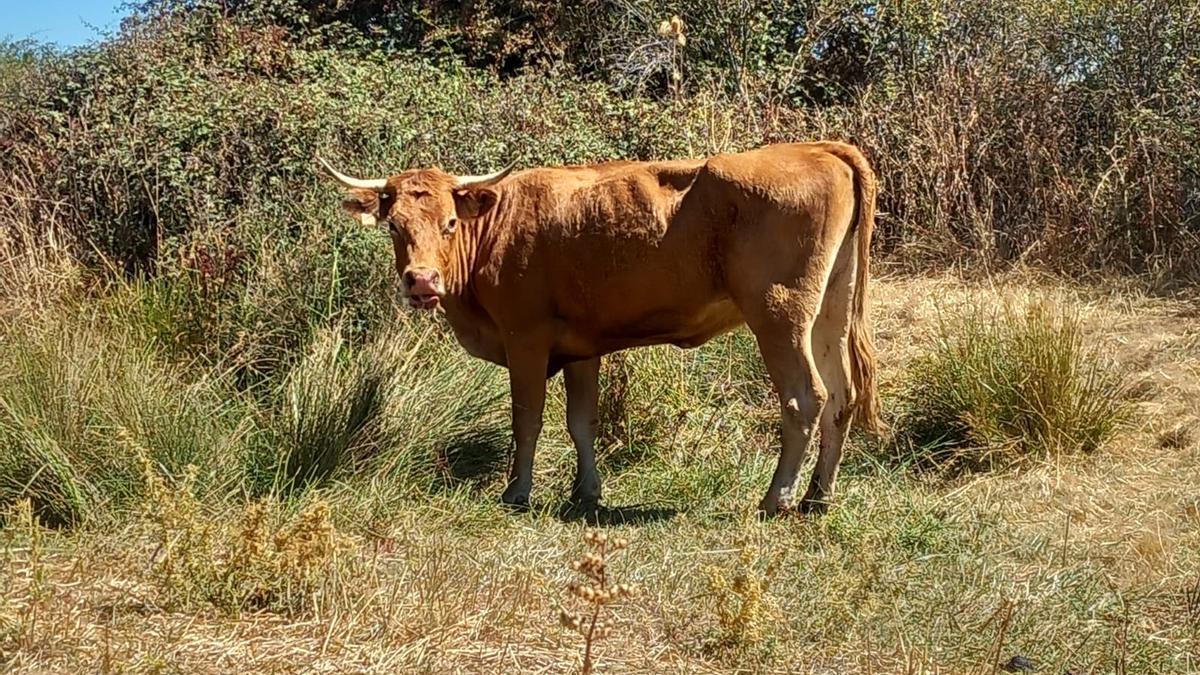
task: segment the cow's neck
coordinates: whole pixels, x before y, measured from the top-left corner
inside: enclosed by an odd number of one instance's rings
[[[496,226],[496,217],[500,204],[498,204],[484,217],[461,222],[459,231],[455,237],[450,259],[445,263],[445,280],[446,294],[443,305],[449,323],[461,345],[472,355],[504,365],[504,350],[491,318],[480,304],[476,294],[478,267],[491,250],[491,237]]]
[[[509,206],[501,191],[497,190],[497,202],[481,217],[460,221],[459,230],[453,241],[450,259],[446,265],[446,292],[469,303],[473,303],[479,267],[488,257],[493,247],[494,239],[503,220],[503,213]]]

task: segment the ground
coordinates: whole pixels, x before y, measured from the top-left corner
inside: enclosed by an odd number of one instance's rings
[[[876,287],[874,306],[885,395],[930,338],[941,314],[962,303],[997,302],[1006,295],[1054,294],[1080,309],[1094,340],[1129,371],[1138,410],[1132,427],[1094,454],[1036,461],[1004,471],[947,475],[894,466],[856,436],[839,482],[837,503],[826,516],[758,522],[752,511],[767,483],[774,460],[761,404],[750,398],[744,410],[679,410],[702,421],[700,435],[661,434],[651,450],[609,449],[602,458],[606,502],[618,509],[604,530],[631,543],[608,563],[615,579],[639,585],[640,595],[610,607],[615,630],[597,645],[597,672],[992,672],[1019,654],[1042,672],[1191,672],[1200,668],[1200,307],[1111,285],[1077,288],[1027,275],[984,283],[945,278],[881,280]],[[553,403],[539,460],[534,511],[523,515],[508,514],[498,503],[500,472],[493,462],[479,480],[464,481],[374,513],[339,510],[339,485],[328,489],[336,523],[353,538],[308,610],[290,614],[163,603],[151,572],[159,553],[138,516],[72,533],[45,532],[39,545],[10,525],[0,581],[6,589],[0,611],[0,661],[11,672],[578,672],[583,641],[558,623],[559,608],[579,606],[565,591],[586,523],[561,512],[572,460],[559,402]],[[662,350],[658,368],[695,359],[694,352]],[[741,619],[721,625],[719,608],[740,609]],[[633,387],[630,397],[656,395]]]

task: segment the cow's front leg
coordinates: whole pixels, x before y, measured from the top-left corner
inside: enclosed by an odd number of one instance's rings
[[[510,349],[507,356],[512,400],[512,423],[515,446],[515,453],[508,485],[502,496],[503,503],[522,509],[529,507],[532,484],[533,464],[537,441],[541,430],[545,396],[548,355],[544,352]]]
[[[574,362],[564,366],[564,376],[567,398],[567,420],[569,432],[577,452],[577,471],[571,494],[572,501],[586,507],[593,508],[598,505],[601,497],[601,481],[596,469],[594,446],[598,425],[599,380],[600,358]]]

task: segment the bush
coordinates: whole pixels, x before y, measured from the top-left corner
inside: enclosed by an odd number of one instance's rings
[[[369,334],[387,325],[395,312],[392,255],[386,235],[354,226],[339,227],[319,222],[290,237],[255,231],[256,227],[249,224],[232,230],[205,230],[192,233],[177,245],[177,255],[160,261],[158,274],[151,280],[135,284],[134,305],[126,309],[131,323],[142,327],[148,340],[164,347],[169,355],[185,361],[199,360],[228,369],[243,389],[266,383],[289,368],[316,331],[337,325],[341,334],[354,345],[361,345]]]
[[[1122,373],[1087,342],[1079,316],[1043,299],[1021,307],[1010,304],[1001,311],[974,310],[945,319],[930,351],[916,360],[907,372],[900,400],[903,411],[899,448],[920,461],[956,462],[965,467],[982,468],[1057,453],[1091,452],[1113,437],[1130,416],[1130,406]]]
[[[1164,0],[1125,6],[1045,0],[955,5],[829,0],[796,3],[640,1],[571,7],[537,1],[475,3],[470,11],[443,2],[249,0],[227,3],[157,1],[114,40],[79,52],[57,55],[17,44],[0,53],[0,177],[15,188],[0,195],[3,219],[76,235],[76,253],[102,270],[150,271],[188,245],[193,231],[233,230],[251,255],[264,233],[291,242],[309,221],[327,221],[336,210],[331,186],[317,175],[311,156],[320,150],[359,174],[386,173],[417,163],[476,173],[514,159],[521,165],[691,155],[747,148],[764,142],[832,137],[861,144],[873,158],[882,182],[879,250],[915,269],[966,261],[991,265],[1033,260],[1060,271],[1156,272],[1164,282],[1185,282],[1200,275],[1200,167],[1193,152],[1200,123],[1193,101],[1200,88],[1200,62],[1188,48],[1200,17]],[[682,16],[686,45],[657,34],[658,23],[675,12]],[[490,62],[503,73],[467,67]]]

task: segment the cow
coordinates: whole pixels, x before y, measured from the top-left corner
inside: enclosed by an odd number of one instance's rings
[[[876,388],[876,359],[868,316],[869,263],[877,184],[870,163],[855,146],[834,141],[769,145],[741,153],[671,161],[616,161],[591,165],[513,169],[480,176],[455,176],[436,168],[410,169],[386,178],[362,179],[343,174],[319,156],[322,166],[346,188],[342,207],[363,225],[384,224],[390,233],[402,295],[414,309],[443,311],[456,338],[468,353],[508,368],[515,452],[503,502],[517,508],[529,507],[535,449],[542,426],[547,379],[563,371],[567,398],[567,426],[578,456],[571,501],[593,509],[600,503],[601,487],[593,450],[598,424],[598,380],[601,356],[629,348],[662,344],[693,348],[746,323],[754,335],[780,404],[782,447],[771,483],[758,508],[766,516],[788,509],[800,466],[819,429],[819,455],[800,511],[823,513],[830,501],[850,424],[878,434],[884,430]]]

